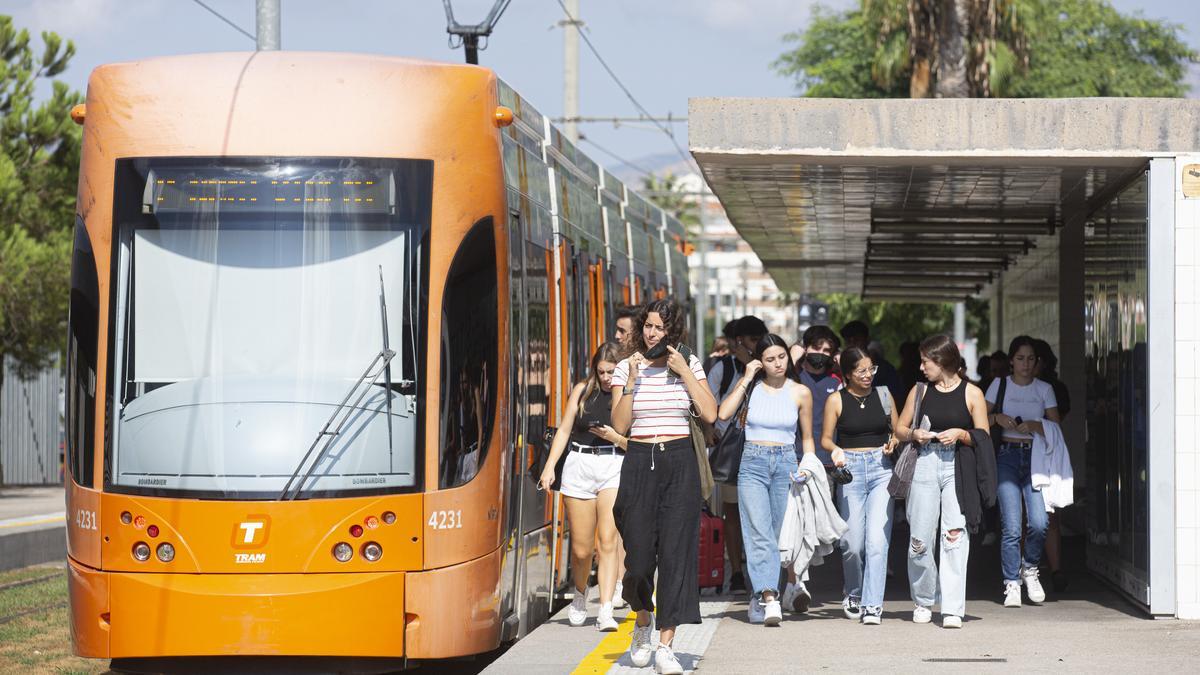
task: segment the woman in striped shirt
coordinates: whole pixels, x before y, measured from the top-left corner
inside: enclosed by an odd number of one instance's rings
[[[618,364],[612,378],[612,427],[629,440],[613,512],[626,549],[626,571],[623,582],[623,597],[638,614],[630,646],[630,657],[636,667],[645,667],[653,656],[659,673],[680,673],[684,672],[670,646],[679,623],[699,623],[698,558],[699,518],[702,501],[699,473],[692,445],[690,423],[693,407],[703,421],[710,424],[716,419],[717,405],[705,381],[701,362],[694,355],[687,358],[675,348],[684,336],[686,316],[675,302],[666,298],[646,304],[635,320],[633,342],[636,352]],[[651,642],[655,568],[658,572],[657,615],[661,635],[656,649]]]

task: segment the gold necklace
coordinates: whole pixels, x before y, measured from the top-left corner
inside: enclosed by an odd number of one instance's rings
[[[870,399],[870,392],[864,397],[860,399],[860,398],[847,388],[847,392],[853,399],[859,403],[860,409],[865,409],[866,402]]]

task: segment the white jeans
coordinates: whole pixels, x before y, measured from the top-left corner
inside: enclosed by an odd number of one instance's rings
[[[969,551],[969,541],[965,517],[961,512],[955,489],[955,447],[931,442],[920,448],[906,507],[906,513],[911,532],[908,550],[908,569],[912,599],[916,605],[931,607],[936,603],[940,590],[941,614],[962,617],[965,613],[966,570]],[[934,558],[934,545],[940,541],[940,569]]]

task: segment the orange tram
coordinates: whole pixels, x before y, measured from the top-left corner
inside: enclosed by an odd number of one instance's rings
[[[546,619],[568,573],[557,499],[536,490],[533,467],[575,378],[583,377],[591,351],[608,336],[614,305],[672,294],[687,302],[684,228],[581,153],[544,117],[487,68],[364,55],[260,52],[171,57],[98,67],[89,78],[86,106],[73,111],[84,137],[73,254],[68,356],[67,489],[71,637],[78,656],[127,660],[209,656],[294,656],[421,660],[479,654],[522,636]]]

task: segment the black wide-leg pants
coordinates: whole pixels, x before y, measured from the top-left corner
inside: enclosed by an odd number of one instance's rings
[[[700,482],[696,458],[690,437],[662,443],[646,443],[630,440],[622,467],[618,492],[614,505],[614,519],[624,542],[626,571],[623,580],[623,596],[633,610],[655,611],[655,569],[658,573],[656,626],[667,628],[701,622],[699,606],[698,557],[701,505]]]

